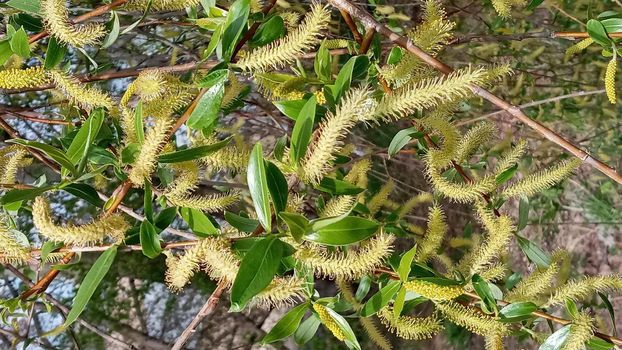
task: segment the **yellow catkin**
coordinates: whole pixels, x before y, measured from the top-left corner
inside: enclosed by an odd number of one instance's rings
[[[430,258],[434,256],[439,248],[447,231],[447,226],[445,222],[445,217],[443,212],[439,206],[435,206],[430,209],[428,217],[428,227],[426,231],[424,239],[420,242],[416,257],[417,262],[426,263]]]
[[[591,45],[595,41],[591,38],[587,38],[580,41],[567,49],[565,53],[565,61],[568,61],[569,58],[579,53],[584,50]]]
[[[484,144],[490,141],[496,133],[496,128],[494,124],[490,122],[482,122],[468,131],[461,140],[456,149],[456,153],[453,159],[458,163],[462,163],[469,160],[470,157]]]
[[[300,261],[303,265],[311,269],[318,275],[333,278],[341,278],[347,280],[352,280],[363,276],[382,264],[384,259],[391,253],[392,249],[393,236],[383,234],[379,234],[378,236],[362,243],[358,250],[351,250],[347,254],[339,251],[331,252],[315,245],[304,246],[297,250],[295,254],[295,258]]]
[[[17,240],[16,233],[12,232],[9,222],[9,218],[4,214],[0,214],[0,263],[7,264],[18,264],[27,262],[31,257],[29,248],[23,245]]]
[[[413,280],[404,283],[404,287],[409,291],[414,292],[426,298],[439,301],[446,300],[451,300],[456,298],[463,294],[463,289],[459,286],[448,286],[435,284],[431,282],[419,280]]]
[[[323,177],[331,168],[331,164],[335,157],[334,153],[339,151],[343,144],[342,140],[354,125],[358,117],[362,115],[372,108],[373,102],[370,97],[370,91],[366,88],[359,88],[351,91],[341,99],[341,102],[335,113],[329,113],[316,132],[317,137],[313,143],[309,148],[301,164],[301,171],[303,179],[312,183],[319,183]]]
[[[101,243],[108,237],[114,244],[118,244],[122,242],[126,232],[130,226],[121,215],[113,214],[84,225],[71,225],[59,226],[54,223],[49,205],[46,199],[42,197],[37,197],[34,202],[32,211],[34,224],[41,234],[43,236],[53,241],[62,242],[68,245],[83,246],[89,246]]]
[[[42,66],[37,66],[35,67],[31,67],[24,69],[11,68],[0,71],[0,89],[19,89],[37,87],[46,84],[49,80]]]
[[[13,151],[10,155],[0,158],[2,160],[2,164],[0,164],[0,183],[5,184],[14,184],[16,180],[17,173],[19,168],[29,165],[33,159],[26,158],[29,153],[25,148],[19,147],[10,147]]]
[[[434,159],[434,166],[441,168],[448,166],[452,161],[455,156],[458,145],[459,137],[459,133],[455,126],[446,118],[442,115],[444,111],[440,110],[424,119],[419,122],[434,133],[438,134],[443,138],[443,144],[439,145],[439,149],[432,149],[428,152],[430,159]]]
[[[250,151],[246,148],[241,147],[233,144],[230,144],[209,155],[199,159],[199,162],[206,166],[211,171],[229,170],[236,171],[241,171],[246,169],[250,155]],[[199,136],[192,140],[194,146],[210,145],[220,141],[214,137],[208,137],[206,138]]]
[[[334,319],[330,314],[326,307],[318,303],[314,303],[313,308],[317,313],[323,325],[338,339],[342,341],[346,340],[346,335]]]
[[[510,168],[519,162],[521,158],[527,150],[528,146],[526,141],[521,139],[511,150],[504,154],[502,158],[499,161],[495,169],[495,175],[498,175]]]
[[[173,11],[182,10],[188,7],[197,6],[200,2],[200,0],[151,0],[151,5],[150,10],[153,11]],[[122,7],[128,10],[145,11],[150,1],[150,0],[131,0]]]
[[[484,208],[483,204],[477,203],[479,219],[483,222],[487,232],[487,236],[482,244],[474,253],[471,258],[470,268],[472,274],[478,273],[484,271],[497,258],[506,251],[514,229],[511,218],[505,215],[496,218],[491,216],[490,210]]]
[[[503,342],[503,336],[499,334],[495,333],[490,333],[484,337],[485,339],[485,349],[488,350],[502,350],[504,349]]]
[[[577,314],[572,320],[572,322],[568,336],[561,350],[581,350],[585,348],[585,344],[594,336],[593,324],[594,320],[587,312],[583,311]]]
[[[313,4],[310,13],[306,16],[304,22],[298,27],[281,39],[277,41],[256,49],[238,61],[236,65],[243,70],[264,71],[272,67],[277,68],[282,67],[295,61],[296,57],[300,55],[305,51],[318,43],[320,34],[328,25],[330,18],[330,13],[324,5]]]
[[[402,218],[412,211],[413,209],[422,204],[432,202],[433,198],[432,193],[425,192],[413,197],[399,207],[398,216],[400,218]]]
[[[157,157],[164,146],[167,139],[167,134],[172,122],[167,120],[160,119],[156,119],[152,128],[147,131],[145,138],[139,153],[134,162],[128,176],[131,182],[135,185],[140,187],[144,185],[145,178],[150,177],[157,165]]]
[[[435,315],[424,317],[419,317],[403,316],[395,317],[393,309],[388,307],[384,307],[377,313],[382,323],[392,332],[401,338],[412,340],[420,340],[432,338],[436,334],[444,329],[440,320]]]
[[[292,306],[297,301],[304,299],[305,289],[305,282],[301,279],[292,275],[291,277],[275,277],[269,285],[252,299],[249,304],[250,307],[257,307],[263,309],[275,309]]]
[[[186,194],[180,195],[170,193],[166,196],[170,203],[176,206],[185,207],[203,211],[206,212],[212,212],[221,211],[225,209],[239,201],[240,197],[239,192],[232,192],[224,194],[202,195],[190,195]]]
[[[60,41],[76,47],[81,47],[97,43],[101,37],[105,36],[106,30],[102,24],[91,23],[83,25],[72,25],[69,20],[67,8],[64,0],[41,0],[41,13],[47,29],[50,33]]]
[[[347,212],[351,209],[354,204],[356,200],[356,196],[346,195],[334,197],[327,202],[321,214],[321,217],[335,217],[343,214]]]
[[[470,86],[477,83],[487,75],[483,69],[464,69],[452,73],[447,76],[428,79],[396,89],[392,94],[385,94],[379,102],[374,114],[369,116],[370,119],[378,121],[382,120],[389,121],[393,121],[408,116],[421,109],[436,107],[449,102],[469,96],[472,92]]]
[[[554,166],[530,175],[510,185],[503,190],[502,195],[506,198],[518,196],[532,196],[549,188],[568,177],[581,165],[582,161],[576,157],[572,159],[563,161]]]
[[[548,307],[562,304],[568,300],[578,301],[583,300],[598,292],[602,293],[617,292],[622,292],[622,277],[617,275],[611,275],[607,276],[601,276],[587,277],[578,281],[571,281],[557,288],[544,307]]]
[[[606,70],[605,79],[605,88],[607,96],[609,100],[612,104],[616,104],[616,97],[615,76],[617,68],[617,58],[614,54],[614,56],[607,66]]]
[[[505,324],[500,322],[492,317],[478,313],[477,310],[463,306],[453,301],[437,302],[436,305],[436,309],[440,311],[445,317],[453,323],[465,328],[470,331],[479,335],[486,336],[491,334],[504,335],[508,334],[509,330]]]
[[[528,276],[521,280],[512,290],[507,293],[506,298],[510,302],[533,301],[539,301],[542,295],[551,289],[554,283],[554,279],[560,271],[560,267],[568,253],[564,251],[558,251],[552,255],[551,262],[548,267],[536,270]]]
[[[365,331],[373,342],[382,350],[388,350],[392,349],[391,344],[384,334],[381,333],[372,317],[361,317],[359,320]],[[342,279],[337,279],[336,283],[344,299],[357,311],[363,307],[363,304],[357,300],[350,286],[349,282],[345,281]]]
[[[370,199],[367,204],[367,209],[368,207],[370,214],[368,215],[372,216],[376,214],[386,202],[388,198],[391,193],[395,189],[395,185],[394,181],[390,179],[390,180],[383,184],[377,193],[372,197]]]
[[[164,73],[157,69],[148,69],[140,72],[138,78],[132,83],[136,93],[142,101],[149,102],[162,97],[166,90],[166,83]]]
[[[53,70],[48,72],[48,73],[54,84],[58,89],[62,91],[71,102],[76,104],[85,110],[89,111],[97,107],[103,107],[109,110],[113,110],[115,106],[110,96],[95,87],[86,87],[82,85],[75,79],[57,70]]]
[[[162,193],[166,196],[175,197],[183,196],[195,189],[199,179],[199,169],[197,164],[193,161],[178,163],[171,168],[176,171],[176,175],[174,179],[166,188]]]

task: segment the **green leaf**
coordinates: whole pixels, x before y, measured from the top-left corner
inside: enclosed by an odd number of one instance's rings
[[[402,286],[399,291],[395,299],[393,307],[393,313],[394,317],[398,318],[401,314],[405,304],[406,292],[407,292],[406,288]]]
[[[135,114],[134,119],[134,130],[138,144],[142,145],[144,141],[144,131],[143,120],[142,105],[142,101],[139,101],[134,111]]]
[[[354,72],[359,72],[367,67],[369,63],[369,58],[366,56],[354,56],[349,59],[343,66],[340,70],[335,81],[333,89],[333,94],[335,101],[338,101],[341,96],[350,88],[352,80],[356,74]]]
[[[605,29],[603,25],[600,21],[594,19],[590,19],[587,23],[587,31],[589,35],[593,40],[604,48],[608,50],[612,47],[613,41],[609,38]]]
[[[19,56],[26,58],[30,58],[30,49],[28,41],[28,36],[22,26],[19,30],[14,33],[10,40],[10,46],[12,51]]]
[[[260,240],[246,253],[240,264],[239,270],[231,289],[231,311],[241,311],[253,297],[267,287],[271,282],[279,267],[283,252],[283,246],[280,240],[274,236],[269,238]]]
[[[44,64],[44,67],[47,71],[54,68],[61,63],[64,57],[67,52],[67,47],[61,43],[59,43],[57,39],[52,36],[49,40],[46,52]]]
[[[140,224],[140,242],[143,254],[151,259],[155,258],[161,254],[162,250],[160,242],[160,237],[155,227],[149,221],[145,220]]]
[[[563,348],[563,346],[567,339],[570,332],[571,325],[566,325],[558,330],[548,337],[545,341],[539,348],[539,350],[558,350]]]
[[[51,253],[64,246],[64,244],[60,242],[47,241],[42,245],[40,253],[40,258],[42,262],[46,262],[49,255]]]
[[[111,17],[107,25],[110,31],[104,40],[100,48],[105,49],[109,47],[116,41],[119,36],[120,32],[120,26],[119,17],[116,11],[111,11]]]
[[[536,264],[540,268],[546,268],[551,264],[551,259],[550,255],[542,250],[541,248],[531,241],[519,235],[516,235],[519,246],[529,259],[531,261]]]
[[[529,214],[530,206],[528,197],[525,196],[521,196],[519,204],[519,216],[517,228],[517,232],[522,230],[527,226],[529,218]]]
[[[2,40],[4,41],[0,41],[0,66],[4,65],[9,58],[13,55],[13,52],[11,51],[10,42],[9,40]]]
[[[283,19],[279,16],[273,16],[268,20],[261,25],[258,30],[253,37],[249,44],[253,47],[263,46],[268,44],[281,37],[285,32],[285,28]]]
[[[308,101],[306,100],[285,100],[283,101],[273,101],[273,103],[281,113],[293,120],[296,120],[302,109]]]
[[[401,281],[407,281],[411,270],[411,265],[417,251],[417,245],[415,244],[412,248],[403,255],[400,260],[398,271],[397,271]]]
[[[102,125],[105,117],[103,110],[97,109],[92,112],[86,122],[81,126],[66,152],[66,156],[72,163],[76,165],[87,158],[88,153],[93,142],[97,136]]]
[[[144,208],[145,216],[148,221],[153,222],[153,206],[152,202],[153,202],[152,190],[150,182],[146,179],[145,178],[144,191]]]
[[[67,158],[63,152],[47,144],[42,143],[33,141],[28,141],[20,139],[13,139],[5,141],[7,142],[19,144],[28,147],[41,151],[58,163],[69,170],[73,174],[76,176],[78,175],[77,170],[74,166],[72,162]]]
[[[22,11],[29,12],[35,14],[39,14],[40,10],[40,1],[38,0],[10,0],[6,2],[6,5]]]
[[[345,336],[345,342],[349,348],[354,349],[361,350],[360,346],[353,331],[347,321],[339,314],[334,310],[330,308],[326,307],[326,311],[327,311],[329,315],[341,330]]]
[[[184,207],[180,209],[180,213],[182,217],[194,234],[201,237],[206,237],[220,234],[219,232],[208,217],[204,213],[199,210]]]
[[[335,246],[351,244],[364,240],[372,236],[377,231],[379,224],[374,221],[362,218],[350,216],[336,222],[328,225],[319,230],[313,232],[305,236],[304,239],[318,243]]]
[[[610,19],[605,19],[600,21],[601,23],[604,27],[607,33],[611,34],[612,33],[617,33],[622,32],[622,18],[608,18]]]
[[[303,345],[313,338],[317,331],[321,322],[318,317],[314,314],[313,314],[303,322],[298,328],[294,334],[294,338],[295,342],[299,345]]]
[[[235,228],[243,232],[253,232],[260,224],[258,220],[252,219],[245,217],[229,212],[225,212],[225,220]]]
[[[221,40],[222,47],[223,59],[227,61],[231,58],[239,37],[247,23],[250,10],[250,0],[236,0],[231,6],[227,15],[222,36],[222,42]]]
[[[301,321],[308,309],[308,304],[304,303],[294,308],[284,315],[264,337],[261,342],[264,344],[272,343],[277,341],[288,337],[294,333],[299,326]]]
[[[87,184],[81,183],[72,183],[62,187],[62,191],[63,190],[77,197],[81,198],[85,200],[89,203],[95,206],[100,207],[104,204],[103,200],[99,198],[97,191],[91,186]]]
[[[269,197],[269,191],[267,182],[267,178],[261,143],[257,143],[254,147],[251,154],[247,170],[247,180],[250,193],[258,219],[261,224],[267,232],[271,232],[271,215]]]
[[[153,1],[154,0],[149,0],[141,17],[137,20],[132,23],[123,30],[120,34],[122,35],[127,33],[131,31],[146,18],[151,8]]]
[[[177,207],[168,207],[159,212],[154,219],[154,224],[156,228],[160,231],[164,230],[169,227],[172,222],[173,222],[177,215]]]
[[[78,319],[97,288],[109,270],[117,254],[117,246],[112,246],[101,254],[87,273],[78,290],[75,296],[72,308],[67,315],[64,323],[58,328],[65,329]]]
[[[365,189],[355,186],[348,182],[328,177],[324,177],[316,188],[321,191],[329,193],[333,195],[355,195],[360,193],[364,191]]]
[[[502,308],[499,312],[502,322],[518,322],[535,317],[531,314],[538,309],[537,305],[531,302],[519,302],[515,303],[509,304]]]
[[[294,239],[299,243],[303,236],[308,231],[309,227],[309,221],[303,216],[299,214],[295,213],[284,212],[280,212],[279,217],[287,224],[291,234]]]
[[[606,350],[613,349],[615,345],[614,344],[602,339],[597,337],[594,337],[585,344],[588,349],[595,350]]]
[[[397,281],[391,281],[381,289],[368,300],[362,308],[360,312],[362,317],[368,317],[373,315],[389,303],[389,302],[402,286],[401,282]]]
[[[526,9],[529,10],[533,10],[545,1],[543,0],[531,0],[531,1],[527,7]]]
[[[215,152],[223,148],[230,142],[231,138],[228,138],[213,144],[202,146],[195,147],[173,152],[161,154],[157,160],[161,163],[174,163],[187,161],[202,158]]]
[[[324,82],[329,82],[332,80],[331,71],[331,67],[332,57],[329,50],[326,48],[325,39],[320,46],[316,55],[314,62],[314,70],[318,79]]]
[[[516,172],[518,168],[518,164],[514,164],[513,166],[505,170],[501,173],[496,176],[495,180],[497,185],[499,185],[503,184],[508,181],[513,177]]]
[[[490,313],[495,312],[497,308],[496,301],[490,288],[487,282],[480,276],[480,275],[476,274],[472,276],[472,284],[474,289],[478,295],[481,299],[485,307],[486,311]]]
[[[46,186],[29,189],[20,190],[18,189],[14,189],[7,192],[0,198],[0,204],[4,205],[15,202],[20,201],[32,199],[47,191],[54,189],[57,186],[49,185],[51,186]]]
[[[369,291],[371,286],[372,280],[369,276],[365,275],[359,282],[359,284],[357,289],[355,295],[356,300],[360,301],[363,300]]]
[[[612,324],[616,324],[615,310],[614,309],[608,297],[604,293],[598,292],[598,294],[609,313],[610,316],[612,320]],[[617,337],[617,327],[613,327],[613,335]]]
[[[311,138],[315,116],[317,103],[315,96],[312,96],[305,104],[298,115],[291,136],[291,162],[296,165],[305,155]]]
[[[266,171],[267,183],[269,191],[276,213],[282,212],[286,208],[288,195],[288,186],[287,181],[282,173],[278,167],[274,164],[272,162],[266,161]]]
[[[393,157],[405,146],[414,138],[419,134],[418,130],[413,127],[409,127],[411,128],[404,129],[397,132],[391,141],[388,148],[388,153],[389,157]]]
[[[221,107],[221,104],[225,89],[225,83],[227,79],[227,75],[222,75],[201,97],[195,108],[192,112],[186,124],[190,128],[198,130],[204,129],[210,127],[216,120]]]

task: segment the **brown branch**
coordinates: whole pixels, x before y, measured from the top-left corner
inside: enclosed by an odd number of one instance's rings
[[[116,0],[111,3],[106,5],[101,6],[97,8],[73,19],[71,22],[75,24],[83,22],[91,18],[96,17],[102,15],[106,13],[110,10],[122,5],[130,0]],[[35,42],[48,36],[50,34],[46,31],[42,31],[29,37],[29,43],[31,44]]]
[[[585,32],[556,32],[552,34],[552,37],[557,38],[566,38],[577,39],[590,38],[589,33]],[[611,38],[622,38],[622,32],[617,32],[613,33],[607,33],[607,35]]]
[[[232,54],[231,61],[235,61],[236,56],[248,40],[252,39],[262,22],[257,21],[252,25],[242,38],[236,45]],[[270,2],[266,4],[262,10],[262,12],[264,15],[269,13],[276,3],[276,0],[270,0]]]
[[[356,42],[360,44],[361,43],[363,39],[354,21],[349,13],[343,10],[339,9],[339,11],[343,18],[346,24],[350,30]]]
[[[221,296],[227,287],[228,283],[223,279],[218,283],[217,287],[198,313],[191,322],[177,339],[171,350],[181,350],[185,344],[194,333],[197,327],[202,321],[205,317],[211,314],[215,309],[218,303]]]
[[[13,112],[8,112],[8,115],[18,118],[34,122],[41,123],[56,125],[74,125],[71,121],[55,119],[48,119],[37,117],[26,115],[21,113]]]
[[[563,148],[584,162],[595,168],[616,182],[622,185],[622,176],[608,165],[593,157],[585,151],[579,148],[544,125],[530,118],[518,107],[514,106],[483,88],[472,84],[470,87],[473,93],[487,100],[499,108],[504,110],[549,140]],[[337,8],[345,11],[362,22],[365,27],[369,29],[373,29],[387,38],[394,43],[408,50],[430,66],[444,74],[450,74],[455,71],[449,66],[430,55],[418,47],[409,39],[392,31],[387,27],[377,21],[367,12],[358,8],[347,0],[328,0],[331,4]]]
[[[60,167],[55,163],[44,156],[43,154],[36,150],[29,147],[27,149],[31,154],[33,156],[49,167],[55,172],[60,173]],[[21,138],[17,131],[7,123],[4,119],[0,117],[0,127],[8,133],[11,138],[16,139],[21,139]]]
[[[364,37],[361,42],[360,49],[360,54],[364,55],[365,54],[366,54],[370,47],[376,30],[370,29],[369,28],[366,32]]]
[[[31,287],[20,295],[20,299],[25,300],[34,295],[38,295],[44,293],[47,289],[51,283],[57,276],[61,271],[56,269],[51,269],[44,277],[39,280]],[[69,263],[75,254],[74,252],[70,252],[63,257],[59,263],[60,264],[65,264]]]

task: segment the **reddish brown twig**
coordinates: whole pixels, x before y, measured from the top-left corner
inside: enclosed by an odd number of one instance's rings
[[[370,47],[375,33],[375,29],[368,29],[366,32],[364,37],[361,42],[360,47],[360,54],[366,54]]]
[[[570,38],[577,39],[590,38],[589,33],[585,32],[554,32],[552,35],[553,38]],[[617,32],[613,33],[607,33],[608,36],[612,38],[622,38],[622,32]]]
[[[48,287],[55,278],[59,274],[60,270],[55,269],[51,269],[45,276],[38,281],[30,288],[20,295],[20,299],[25,300],[34,295],[38,295],[44,293]],[[70,252],[64,256],[58,264],[65,264],[69,263],[75,254],[74,252]]]
[[[70,125],[74,124],[70,121],[57,119],[48,119],[31,116],[22,113],[12,112],[7,113],[14,117],[34,122],[47,124],[58,125]]]

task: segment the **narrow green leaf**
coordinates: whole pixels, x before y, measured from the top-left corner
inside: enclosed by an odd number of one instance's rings
[[[136,106],[134,113],[135,113],[134,120],[135,121],[134,126],[134,130],[138,144],[142,145],[144,141],[144,131],[143,120],[142,105],[142,101],[139,101],[137,105]]]
[[[615,346],[614,344],[602,339],[597,337],[593,337],[592,339],[585,344],[588,349],[595,350],[609,350],[614,348]]]
[[[286,116],[292,120],[296,120],[300,112],[307,102],[306,100],[285,100],[283,101],[273,101],[273,103],[277,108],[281,112]]]
[[[0,204],[4,205],[15,202],[20,201],[33,199],[43,193],[56,188],[56,186],[50,185],[51,186],[46,186],[29,189],[20,190],[16,189],[6,192],[0,199]]]
[[[410,273],[411,269],[412,262],[417,251],[417,245],[415,244],[410,250],[405,253],[400,260],[398,271],[397,271],[401,281],[407,281]]]
[[[351,244],[364,240],[372,236],[377,231],[379,224],[374,221],[362,218],[349,216],[337,222],[324,227],[318,231],[312,232],[304,237],[304,239],[318,243],[335,246]]]
[[[333,195],[355,195],[360,193],[364,191],[365,189],[353,185],[348,182],[341,180],[333,178],[328,177],[324,177],[321,181],[317,188],[318,190],[329,193]]]
[[[10,0],[6,2],[6,5],[22,11],[29,12],[35,14],[39,14],[40,10],[40,1],[38,0]]]
[[[12,139],[6,141],[6,142],[19,144],[28,147],[41,151],[58,163],[69,170],[73,174],[76,176],[78,175],[77,170],[71,161],[67,158],[63,152],[49,145],[43,143],[32,141],[28,141],[20,139]]]
[[[112,246],[101,254],[87,273],[78,290],[74,299],[72,308],[66,317],[65,321],[61,327],[65,329],[78,319],[80,315],[93,295],[95,291],[109,270],[117,254],[117,246]]]
[[[487,282],[479,275],[475,274],[471,279],[473,287],[476,292],[481,299],[484,305],[486,310],[482,310],[487,311],[490,313],[495,312],[497,308],[496,301],[490,288]]]
[[[304,303],[294,308],[284,315],[275,325],[264,337],[261,342],[264,344],[269,344],[288,337],[294,333],[299,326],[301,321],[308,309],[308,304]]]
[[[194,234],[201,237],[206,237],[215,235],[220,234],[216,228],[208,217],[204,213],[199,210],[184,207],[180,209],[180,213],[185,222],[186,222]]]
[[[359,344],[354,333],[349,324],[343,317],[334,310],[330,308],[326,307],[326,311],[327,311],[329,315],[341,330],[345,336],[345,341],[349,348],[354,349],[360,350],[361,349]]]
[[[271,232],[271,215],[269,197],[269,191],[267,182],[267,178],[261,143],[257,143],[254,147],[251,154],[247,170],[247,180],[251,196],[258,219],[261,224],[267,232]]]
[[[413,127],[409,127],[411,128],[404,129],[397,132],[391,141],[388,148],[388,153],[389,157],[393,157],[416,136],[412,136],[418,133],[417,129]]]
[[[570,332],[571,325],[566,325],[555,332],[548,337],[545,341],[539,348],[539,350],[558,350],[562,349],[567,339]]]
[[[86,122],[81,126],[66,152],[66,156],[73,164],[77,165],[81,160],[86,158],[93,142],[97,136],[103,123],[105,116],[103,110],[97,109],[92,112]]]
[[[221,107],[222,99],[224,95],[226,76],[223,76],[220,80],[208,89],[201,97],[186,123],[189,128],[200,130],[210,127],[216,120]]]
[[[393,314],[396,318],[400,317],[405,304],[406,292],[406,288],[402,286],[396,296],[393,307]]]
[[[615,311],[608,297],[604,293],[598,292],[598,294],[603,302],[603,303],[608,311],[610,316],[612,320],[612,324],[616,325],[617,323],[616,322]],[[613,326],[613,335],[617,337],[617,327]]]
[[[221,149],[226,146],[230,142],[231,138],[228,138],[213,144],[195,147],[169,153],[165,153],[159,156],[158,161],[161,163],[174,163],[187,161],[202,158],[215,152]]]
[[[519,246],[529,259],[531,261],[536,264],[540,268],[546,268],[550,265],[551,261],[550,255],[543,251],[541,248],[531,241],[519,235],[516,235]]]
[[[49,255],[51,253],[64,246],[64,244],[60,242],[47,241],[42,244],[40,255],[40,258],[42,262],[46,262]]]
[[[259,240],[245,255],[240,264],[239,270],[231,289],[231,311],[241,311],[253,297],[269,285],[278,269],[283,252],[283,246],[280,240],[274,236],[270,238]]]
[[[294,338],[295,342],[299,345],[303,345],[313,338],[317,331],[321,322],[318,317],[314,314],[313,314],[303,322],[298,328],[294,334]]]
[[[305,155],[311,138],[315,116],[317,103],[315,98],[313,95],[303,106],[299,113],[294,126],[291,137],[291,162],[296,165]]]
[[[177,207],[168,207],[159,212],[154,219],[154,224],[156,228],[160,231],[164,230],[169,227],[172,222],[174,221],[177,215]]]
[[[275,209],[275,213],[281,212],[286,209],[288,194],[288,186],[287,181],[282,173],[278,167],[274,164],[272,162],[266,161],[266,173],[267,183],[270,195]]]
[[[363,307],[360,312],[362,317],[368,317],[373,315],[389,303],[389,302],[394,296],[402,286],[401,282],[397,281],[391,281],[381,289],[368,300]]]
[[[519,218],[517,228],[518,232],[519,231],[523,230],[527,225],[529,220],[529,214],[530,206],[528,197],[524,196],[521,196],[519,204]]]
[[[531,314],[538,309],[537,305],[531,302],[520,302],[507,305],[498,312],[501,317],[501,321],[506,322],[518,322],[535,317]]]
[[[100,48],[105,49],[109,47],[116,41],[119,36],[120,32],[120,24],[119,17],[116,11],[112,10],[111,13],[111,17],[109,23],[107,24],[109,32],[105,39],[104,39]]]
[[[247,23],[248,18],[250,11],[250,0],[236,0],[229,9],[226,20],[222,37],[222,47],[223,59],[227,61],[231,58],[239,37]]]
[[[4,41],[0,41],[0,66],[4,65],[9,58],[13,55],[13,53],[10,46],[10,41],[8,40],[2,40]]]
[[[160,237],[156,229],[150,221],[144,220],[140,226],[140,242],[143,254],[151,259],[155,258],[161,254],[162,250],[160,242]]]
[[[62,187],[62,191],[63,190],[77,197],[81,198],[85,200],[89,203],[95,206],[100,207],[104,204],[103,200],[99,198],[97,191],[91,186],[87,184],[81,183],[72,183]]]
[[[258,30],[253,37],[249,44],[253,47],[263,46],[268,44],[281,37],[285,32],[285,28],[283,19],[279,16],[273,16],[261,25]]]

